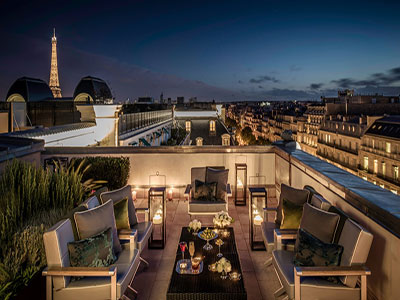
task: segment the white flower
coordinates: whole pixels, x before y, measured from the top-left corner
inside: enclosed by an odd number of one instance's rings
[[[201,227],[201,222],[196,219],[190,222],[188,227],[189,227],[190,230],[196,231],[200,229]]]

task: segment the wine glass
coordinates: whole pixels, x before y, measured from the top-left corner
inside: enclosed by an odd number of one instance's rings
[[[192,259],[193,257],[195,252],[195,248],[194,241],[190,241],[189,244],[189,253],[191,257]]]
[[[180,248],[182,253],[182,260],[184,260],[184,253],[186,249],[187,245],[187,243],[183,241],[179,243]]]
[[[217,255],[218,258],[221,258],[223,255],[220,250],[220,247],[225,243],[221,240],[223,239],[217,239],[215,242],[215,244],[219,246],[219,253]]]

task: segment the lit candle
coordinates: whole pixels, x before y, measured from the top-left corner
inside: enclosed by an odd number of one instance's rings
[[[256,215],[254,218],[254,225],[261,225],[261,222],[262,224],[263,219],[260,215]]]
[[[153,218],[153,224],[161,224],[162,222],[162,216],[160,214],[156,214]]]
[[[186,269],[187,267],[187,263],[185,262],[181,262],[180,265],[180,269]]]
[[[172,200],[173,196],[173,190],[171,189],[169,189],[168,194],[168,200]]]
[[[237,272],[232,272],[231,274],[231,278],[234,280],[235,280],[239,277],[238,276]]]
[[[132,199],[135,200],[137,199],[137,193],[134,189],[134,191],[132,191]]]

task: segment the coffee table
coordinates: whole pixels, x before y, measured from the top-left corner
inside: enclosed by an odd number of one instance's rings
[[[217,261],[218,246],[215,245],[214,241],[210,241],[214,249],[207,251],[202,248],[206,242],[198,237],[188,232],[187,227],[183,227],[181,232],[180,241],[186,241],[189,245],[189,241],[194,241],[196,250],[195,256],[205,256],[203,261],[204,265],[203,272],[197,275],[178,274],[175,270],[176,262],[182,258],[182,254],[177,244],[176,257],[169,286],[166,297],[167,300],[218,300],[247,300],[247,294],[244,285],[243,278],[238,281],[232,281],[228,278],[222,281],[218,272],[210,272],[207,266]],[[230,261],[232,266],[232,270],[242,274],[239,258],[236,247],[234,232],[233,228],[227,228],[231,235],[227,238],[222,238],[225,244],[221,246],[221,251],[226,259]],[[189,251],[185,251],[185,258],[190,259]]]

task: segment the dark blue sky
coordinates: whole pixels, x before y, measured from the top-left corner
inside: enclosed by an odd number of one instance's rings
[[[166,97],[193,96],[206,100],[277,99],[317,99],[321,94],[334,95],[337,89],[349,87],[363,93],[378,92],[388,94],[400,94],[400,2],[377,1],[373,3],[345,1],[208,1],[117,1],[2,1],[0,5],[0,39],[3,45],[0,49],[0,97],[4,98],[10,84],[18,77],[26,75],[48,80],[50,65],[50,40],[53,26],[57,29],[60,80],[64,96],[71,96],[74,88],[81,77],[88,75],[98,76],[109,82],[118,101],[145,95],[157,97],[162,91]]]

